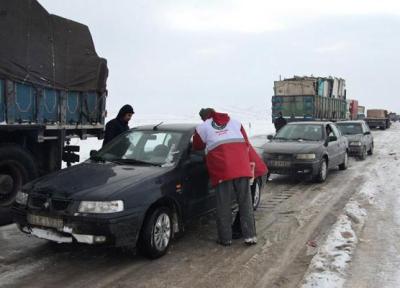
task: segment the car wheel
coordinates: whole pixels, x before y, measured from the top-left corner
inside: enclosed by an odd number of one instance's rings
[[[373,155],[374,149],[374,143],[372,143],[369,152],[368,150],[368,155]]]
[[[262,181],[260,178],[256,178],[251,188],[252,196],[253,209],[256,210],[260,204],[261,200]]]
[[[343,163],[339,165],[339,169],[342,170],[346,170],[348,167],[348,153],[346,152],[345,154]]]
[[[169,248],[171,240],[173,235],[172,224],[172,220],[170,210],[166,207],[157,207],[146,219],[140,237],[140,243],[139,247],[147,258],[155,259],[165,255]]]
[[[328,171],[328,167],[327,160],[324,158],[323,157],[320,164],[318,173],[315,178],[315,181],[321,183],[325,182],[327,177]]]
[[[365,160],[367,156],[367,150],[365,146],[364,146],[362,150],[362,152],[360,156],[360,160]]]

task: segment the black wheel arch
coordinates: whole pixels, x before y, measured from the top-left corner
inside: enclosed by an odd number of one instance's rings
[[[184,226],[182,216],[182,210],[177,200],[176,200],[171,197],[166,196],[159,199],[150,205],[145,214],[142,220],[141,226],[140,233],[142,233],[144,227],[143,227],[146,219],[151,216],[155,209],[159,208],[160,207],[165,207],[169,208],[172,214],[171,219],[173,223],[173,229],[172,240],[176,235],[180,235],[184,230]]]

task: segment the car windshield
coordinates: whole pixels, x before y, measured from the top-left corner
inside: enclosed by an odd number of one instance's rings
[[[180,151],[177,149],[182,138],[183,134],[178,132],[160,131],[147,131],[133,130],[120,136],[102,149],[97,154],[90,158],[94,160],[109,161],[124,164],[145,164],[161,166],[173,165],[179,159]]]
[[[289,140],[298,141],[302,140],[307,141],[318,141],[323,140],[323,126],[319,124],[290,124],[283,127],[276,135],[273,139],[282,140]]]
[[[343,135],[353,135],[362,134],[362,128],[361,124],[357,123],[337,123],[336,125]]]

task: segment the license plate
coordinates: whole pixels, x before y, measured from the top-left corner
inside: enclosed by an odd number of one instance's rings
[[[276,167],[290,167],[290,162],[288,161],[271,161],[271,166]]]
[[[61,229],[63,228],[63,220],[61,219],[48,217],[36,215],[28,214],[27,219],[28,223],[34,225],[35,225],[52,228]]]

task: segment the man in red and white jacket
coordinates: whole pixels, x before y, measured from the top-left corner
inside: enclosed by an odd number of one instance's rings
[[[230,118],[227,114],[215,112],[212,108],[207,108],[200,111],[200,116],[204,122],[197,127],[193,140],[193,149],[197,150],[201,150],[205,149],[206,155],[206,162],[212,185],[216,188],[217,227],[218,229],[219,243],[226,246],[231,245],[232,241],[232,226],[231,195],[235,195],[239,205],[241,227],[244,238],[247,245],[252,245],[257,243],[255,225],[251,195],[249,187],[249,179],[253,177],[253,172],[251,168],[249,154],[249,145],[246,133],[240,122]]]

